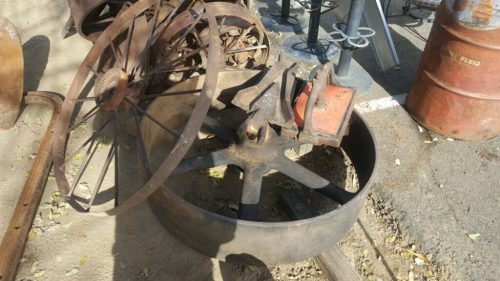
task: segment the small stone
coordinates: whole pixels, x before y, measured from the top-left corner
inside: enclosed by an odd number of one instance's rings
[[[143,276],[148,277],[149,275],[149,270],[146,268],[145,268],[141,271],[140,275]]]
[[[73,267],[73,268],[67,271],[66,270],[65,276],[70,276],[74,275],[78,273],[80,269],[77,267]]]
[[[414,280],[414,275],[413,271],[410,271],[408,274],[408,281],[414,281],[415,279]]]
[[[419,266],[421,266],[425,264],[425,261],[422,259],[417,257],[416,259],[415,257],[415,264]]]

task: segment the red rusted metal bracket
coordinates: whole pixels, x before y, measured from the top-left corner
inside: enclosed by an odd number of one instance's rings
[[[322,144],[339,147],[342,139],[345,134],[352,112],[353,108],[355,93],[355,89],[344,87],[340,87],[334,84],[328,83],[333,79],[328,79],[330,75],[334,75],[331,70],[331,63],[320,70],[312,83],[308,83],[300,95],[294,107],[295,119],[295,127],[290,130],[294,131],[299,130],[298,137],[300,141],[317,145]]]

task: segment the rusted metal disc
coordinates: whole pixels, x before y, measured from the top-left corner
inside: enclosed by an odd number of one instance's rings
[[[21,40],[15,26],[7,19],[0,17],[0,61],[2,65],[0,69],[0,128],[7,129],[13,126],[17,118],[22,100],[23,86],[23,76],[24,64]]]

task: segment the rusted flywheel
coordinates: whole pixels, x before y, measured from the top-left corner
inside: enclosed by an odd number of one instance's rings
[[[315,146],[305,157],[316,162],[314,166],[290,155],[291,149],[301,147],[299,140],[281,135],[279,129],[269,126],[261,139],[242,138],[239,130],[251,116],[255,117],[258,111],[248,113],[239,108],[227,107],[221,110],[211,109],[208,114],[209,126],[216,129],[199,137],[189,152],[176,167],[162,187],[148,199],[154,214],[171,234],[190,247],[208,256],[232,263],[256,265],[279,265],[306,259],[317,255],[334,246],[351,228],[364,204],[376,166],[376,155],[375,142],[369,129],[359,116],[352,117],[348,136],[344,137],[340,152],[326,147]],[[147,112],[158,117],[163,124],[170,127],[183,127],[189,115],[195,112],[196,95],[158,97],[148,108]],[[173,144],[151,120],[143,119],[138,134],[148,165],[145,169],[154,171]],[[220,71],[220,86],[225,91],[217,91],[215,97],[220,100],[230,100],[239,89],[247,89],[260,80],[256,71]],[[309,205],[328,206],[306,213],[299,221],[286,215],[269,215],[280,209],[275,199],[279,198],[279,194],[303,196],[304,202],[311,201]],[[199,88],[206,79],[204,75],[188,79],[172,87],[172,92]],[[357,177],[350,184],[344,183],[337,176],[342,176],[344,161],[353,163]],[[283,179],[292,184],[286,188],[283,187]],[[176,111],[164,111],[169,107],[175,107]],[[212,184],[215,177],[219,184]],[[331,164],[341,161],[339,165]]]

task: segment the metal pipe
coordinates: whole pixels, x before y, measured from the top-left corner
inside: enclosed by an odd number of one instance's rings
[[[290,12],[290,0],[282,0],[281,13],[281,17],[285,18],[289,18]]]
[[[357,35],[363,11],[365,0],[352,0],[349,13],[345,34],[350,37],[356,37]],[[339,76],[345,76],[348,74],[350,63],[352,58],[353,50],[349,44],[346,39],[343,48],[341,52],[338,67],[336,74]]]
[[[321,10],[322,0],[312,0],[311,3],[311,8],[309,24],[309,28],[308,32],[307,43],[308,45],[313,47],[316,45],[318,37],[318,33],[320,22]]]

